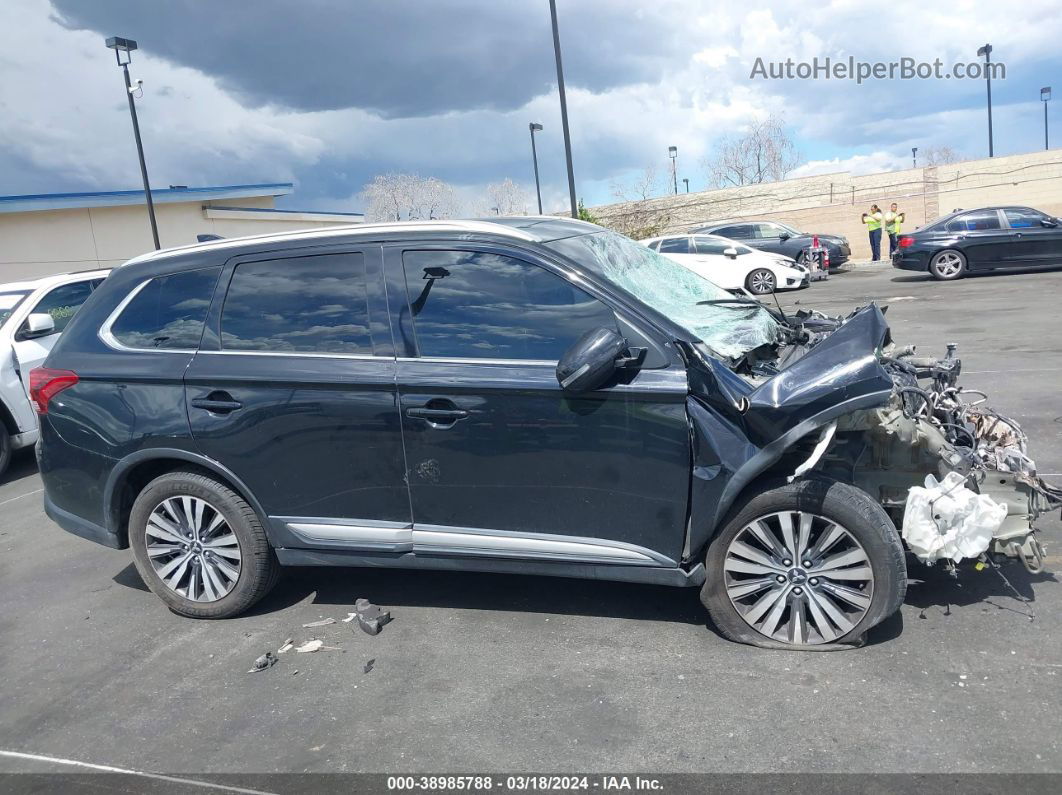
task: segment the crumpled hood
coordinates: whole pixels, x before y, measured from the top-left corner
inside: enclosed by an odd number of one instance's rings
[[[872,303],[853,314],[835,331],[812,347],[808,352],[763,383],[753,386],[720,362],[713,360],[709,362],[712,373],[708,379],[691,378],[691,390],[695,396],[720,409],[726,404],[732,417],[735,413],[750,440],[759,445],[767,444],[804,422],[814,419],[820,424],[849,411],[886,404],[893,390],[893,379],[877,360],[881,347],[888,342],[889,328],[880,309]]]

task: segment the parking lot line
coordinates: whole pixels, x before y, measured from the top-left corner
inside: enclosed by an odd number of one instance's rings
[[[42,492],[43,488],[33,491],[10,498],[0,502],[0,506],[5,505],[11,502],[15,501],[24,497],[31,496]]]
[[[102,772],[136,776],[157,780],[183,784],[230,792],[243,793],[250,795],[275,795],[266,791],[222,785],[212,782],[122,768],[108,765],[102,765],[44,755],[4,750],[0,750],[0,756],[83,768]]]

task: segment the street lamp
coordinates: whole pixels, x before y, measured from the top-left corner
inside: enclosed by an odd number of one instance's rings
[[[984,55],[985,61],[985,71],[987,90],[988,125],[989,145],[989,157],[994,157],[993,143],[992,120],[991,89],[990,55],[993,49],[991,45],[987,43],[976,51],[978,56]]]
[[[677,194],[677,147],[673,146],[669,146],[668,150],[668,154],[672,161],[673,183],[673,191],[676,196]]]
[[[911,152],[912,150],[912,158],[913,168],[917,168],[917,155],[918,147],[912,147]]]
[[[130,80],[128,66],[131,60],[131,52],[137,49],[137,44],[135,40],[118,37],[110,37],[105,40],[106,47],[115,50],[117,64],[122,67],[128,102],[139,161],[154,245],[156,250],[161,249],[152,196],[150,188],[134,99],[134,89]],[[122,52],[126,53],[124,61],[122,56]]]
[[[1047,104],[1051,98],[1051,86],[1041,88],[1040,95],[1041,100],[1044,104],[1044,123],[1045,145],[1045,150],[1049,149],[1048,124],[1048,108]]]
[[[543,131],[543,124],[531,122],[529,125],[533,158],[535,181],[539,215],[543,215],[539,176],[535,138],[535,131]]]
[[[683,181],[685,185],[685,191],[688,195],[689,191],[689,179],[684,177]]]
[[[556,4],[556,0],[549,0],[558,84],[558,90],[561,113],[562,129],[565,148],[567,174],[569,187],[571,218],[578,218],[578,212],[574,182],[574,177],[564,81],[561,48],[559,36]]]

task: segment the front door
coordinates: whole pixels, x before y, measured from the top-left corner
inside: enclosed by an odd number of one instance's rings
[[[388,248],[384,257],[398,354],[398,380],[413,517],[415,554],[449,554],[646,565],[674,565],[682,550],[689,477],[689,431],[685,412],[686,378],[682,363],[641,371],[629,382],[583,396],[564,395],[554,374],[558,358],[587,329],[618,324],[611,307],[530,254],[457,244],[449,246]]]
[[[1023,208],[1009,208],[1002,211],[1009,225],[1012,240],[1008,262],[1016,267],[1054,266],[1062,265],[1062,228],[1050,218],[1034,210]],[[1045,222],[1054,225],[1044,226]]]
[[[203,344],[186,372],[185,387],[191,432],[201,451],[226,466],[246,484],[270,518],[274,542],[284,546],[407,552],[410,546],[410,514],[396,401],[395,362],[383,298],[379,246],[362,248],[324,249],[258,258],[242,258],[228,264],[212,307]]]

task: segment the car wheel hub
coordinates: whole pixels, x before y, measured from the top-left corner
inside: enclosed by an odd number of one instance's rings
[[[724,560],[724,584],[732,604],[739,615],[753,630],[773,640],[798,645],[814,645],[833,641],[851,632],[865,616],[873,600],[873,573],[867,553],[851,533],[841,526],[819,515],[797,511],[785,511],[762,516],[747,524],[731,541]]]
[[[945,253],[938,256],[936,263],[937,271],[943,276],[954,276],[961,270],[961,261],[958,255],[951,253]]]
[[[215,602],[227,595],[237,583],[241,571],[242,553],[238,539],[221,512],[207,501],[191,496],[167,498],[158,504],[149,516],[145,530],[146,550],[153,570],[166,587],[187,599],[198,602]]]

